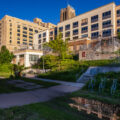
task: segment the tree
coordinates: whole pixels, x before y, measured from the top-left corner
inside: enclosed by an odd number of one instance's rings
[[[11,63],[12,60],[14,56],[12,52],[11,54],[8,49],[7,50],[6,46],[2,46],[1,48],[0,55],[0,63],[2,64],[7,63]]]
[[[57,38],[56,36],[55,40],[48,42],[50,43],[48,43],[44,45],[49,47],[54,51],[52,52],[57,53],[58,57],[63,60],[63,58],[64,60],[68,53],[68,40],[63,41],[62,39],[62,35],[61,32],[58,36],[57,34]]]

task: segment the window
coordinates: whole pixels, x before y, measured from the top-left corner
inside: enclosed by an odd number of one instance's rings
[[[17,28],[20,28],[20,25],[18,25]]]
[[[41,38],[41,34],[39,34],[39,38]]]
[[[34,44],[30,43],[28,44],[31,46]]]
[[[30,35],[29,38],[33,39],[32,35],[31,37]]]
[[[18,36],[20,36],[19,32],[17,35]]]
[[[29,33],[29,35],[33,35],[33,33]]]
[[[43,37],[46,37],[46,33],[43,33]]]
[[[27,30],[27,27],[23,27],[24,30]]]
[[[99,32],[93,32],[95,33],[91,33],[91,38],[98,38],[99,36]]]
[[[27,32],[25,31],[22,32],[25,34],[27,34]]]
[[[35,33],[38,33],[38,30],[35,30]]]
[[[119,33],[120,31],[120,27],[118,30],[117,28],[117,33]]]
[[[43,42],[46,42],[46,38],[45,39],[44,37]]]
[[[53,39],[53,37],[50,37],[51,42]]]
[[[84,27],[81,29],[82,34],[83,33],[88,32],[88,26]]]
[[[10,27],[12,27],[12,23],[10,23]]]
[[[27,43],[25,42],[23,42],[23,45],[27,45]]]
[[[78,36],[74,36],[76,37],[73,37],[73,41],[74,40],[78,39]]]
[[[29,61],[33,62],[37,62],[39,58],[39,55],[31,55],[33,54],[29,55]]]
[[[19,28],[17,31],[18,32],[20,32]]]
[[[31,28],[29,28],[29,31],[33,31],[33,29]]]
[[[74,22],[73,24],[73,28],[79,27],[78,26],[78,22]]]
[[[70,30],[70,24],[69,24],[65,26],[65,30]]]
[[[50,34],[51,37],[53,35],[53,31],[51,31]]]
[[[109,20],[104,22],[103,23],[103,28],[111,27],[111,20]]]
[[[27,39],[23,39],[23,41],[27,41]]]
[[[103,37],[106,37],[111,36],[111,29],[107,29],[109,30],[104,30],[103,33]]]
[[[59,32],[63,32],[63,27],[59,27]]]
[[[108,12],[104,12],[102,15],[102,18],[105,19],[106,19],[111,17],[111,11],[106,11]]]
[[[83,25],[87,25],[88,23],[88,18],[85,18],[87,19],[83,19],[81,22],[82,27]]]
[[[20,41],[17,41],[17,44],[20,44]]]
[[[23,37],[27,37],[27,35],[23,35]]]
[[[120,10],[117,10],[117,17],[120,17]]]
[[[34,42],[31,40],[29,40],[29,42]]]
[[[92,31],[97,30],[98,30],[98,23],[96,24],[91,25],[91,29]]]
[[[93,16],[91,17],[91,21],[92,23],[98,21],[98,15]]]
[[[84,38],[88,37],[88,34],[85,34],[80,37]]]
[[[18,40],[20,40],[19,36],[17,39]]]
[[[117,21],[117,26],[120,26],[120,19],[118,20]]]
[[[23,27],[23,30],[27,30],[27,27]]]
[[[41,41],[41,40],[39,40],[38,42],[40,45]]]
[[[70,37],[70,32],[66,32],[65,35],[65,37]]]
[[[10,32],[10,35],[12,35],[12,32]]]
[[[73,31],[73,35],[78,35],[78,29],[74,30]]]
[[[12,40],[10,40],[9,43],[12,43]]]

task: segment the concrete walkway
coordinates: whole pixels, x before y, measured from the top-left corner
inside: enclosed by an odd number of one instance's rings
[[[82,85],[78,87],[78,86],[62,85],[57,85],[59,86],[55,86],[48,88],[43,88],[32,91],[22,92],[16,93],[4,94],[0,94],[0,108],[8,108],[16,106],[20,106],[29,104],[41,102],[45,102],[57,97],[63,96],[67,93],[75,92],[76,91],[80,89],[82,89],[80,88],[84,86]]]

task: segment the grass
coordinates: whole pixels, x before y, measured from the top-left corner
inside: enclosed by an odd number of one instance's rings
[[[72,82],[76,82],[76,81],[82,74],[83,73],[85,72],[88,67],[93,66],[113,66],[114,60],[101,60],[85,61],[76,61],[70,60],[68,61],[61,61],[61,70],[57,70],[60,68],[58,67],[56,67],[51,70],[51,71],[44,73],[39,74],[38,76],[39,78],[43,78],[57,80],[68,81]]]
[[[8,81],[11,79],[0,79],[0,94],[3,93],[9,93],[18,92],[29,91],[27,90],[22,88],[16,87],[14,86],[16,85],[8,84]],[[30,82],[38,84],[43,86],[43,88],[46,88],[54,86],[59,85],[58,83],[48,82],[40,81],[32,79],[22,78],[21,79],[27,82]]]
[[[12,65],[13,64],[0,64],[0,77],[4,77],[9,78],[9,77],[11,74],[11,69],[10,69]]]
[[[8,109],[0,110],[0,116],[1,120],[103,120],[98,118],[93,114],[89,115],[85,113],[87,112],[81,111],[80,112],[75,109],[71,108],[68,104],[70,103],[70,99],[67,98],[69,97],[59,97],[61,98],[57,98],[51,101],[43,103],[39,103],[28,105],[26,105],[22,107],[16,107]]]
[[[33,79],[25,78],[20,78],[23,80],[27,82],[30,82],[38,84],[43,86],[43,88],[46,88],[58,85],[61,85],[59,83],[51,82],[47,82]]]
[[[27,91],[25,89],[21,88],[15,87],[15,85],[12,85],[7,83],[8,81],[8,79],[0,79],[0,93],[7,93],[18,92]]]

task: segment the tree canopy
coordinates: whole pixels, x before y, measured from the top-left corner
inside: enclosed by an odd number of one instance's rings
[[[57,34],[57,38],[56,36],[55,40],[53,40],[46,44],[44,45],[50,47],[53,51],[53,52],[57,53],[60,59],[63,59],[67,56],[68,52],[68,40],[63,41],[61,32],[58,36]]]
[[[6,46],[2,46],[0,52],[0,64],[10,63],[12,60],[14,56],[12,52],[11,54],[8,49],[7,50]]]

